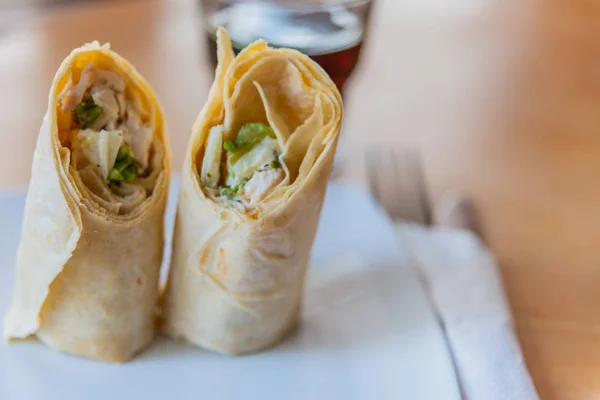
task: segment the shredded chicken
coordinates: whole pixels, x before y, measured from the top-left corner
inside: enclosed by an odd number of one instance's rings
[[[117,92],[124,92],[126,84],[125,80],[118,74],[114,72],[104,70],[96,69],[96,80],[94,83],[95,85],[109,88]]]
[[[272,190],[281,182],[282,182],[285,176],[284,171],[280,168],[273,169],[273,167],[265,170],[256,172],[252,177],[245,185],[241,197],[252,206],[264,199],[268,193]]]
[[[110,130],[115,129],[118,121],[124,113],[124,110],[120,109],[117,99],[117,93],[113,90],[101,86],[97,87],[95,86],[91,91],[91,95],[94,103],[101,107],[103,111],[100,117],[89,127],[95,130],[99,130],[105,127]]]
[[[72,112],[77,105],[81,103],[86,92],[90,87],[96,78],[97,74],[97,70],[91,63],[84,68],[81,74],[79,82],[74,86],[72,86],[72,82],[66,86],[64,91],[59,96],[62,101],[62,109],[66,112]]]
[[[144,173],[148,166],[150,157],[150,153],[152,142],[152,132],[149,126],[143,124],[138,112],[130,103],[126,109],[126,113],[122,128],[124,132],[124,140],[128,145],[132,147],[136,160],[138,161],[140,173]]]

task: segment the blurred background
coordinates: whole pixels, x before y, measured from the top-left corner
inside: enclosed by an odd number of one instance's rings
[[[342,71],[337,83],[344,88],[345,109],[340,176],[369,187],[376,178],[388,203],[405,195],[394,183],[394,159],[408,150],[418,155],[421,180],[432,204],[448,188],[456,188],[472,198],[481,214],[485,237],[499,260],[524,354],[542,399],[591,399],[600,394],[600,253],[600,184],[600,2],[585,0],[375,0],[367,12],[337,9],[334,20],[309,19],[320,27],[317,35],[305,30],[271,33],[271,42],[283,38],[317,57],[333,53],[337,56],[319,60],[332,74]],[[203,105],[212,78],[214,63],[210,36],[217,21],[230,21],[211,4],[203,8],[194,0],[0,0],[0,190],[18,188],[27,185],[37,133],[47,106],[48,89],[57,67],[70,50],[90,41],[110,42],[115,50],[130,60],[155,88],[164,106],[171,134],[175,168],[180,165],[193,121]],[[263,10],[254,15],[244,11],[241,24],[229,28],[241,42],[262,32],[261,22],[271,11]],[[321,1],[285,0],[311,7]],[[367,165],[367,152],[383,155]],[[330,32],[321,24],[333,22],[336,28]],[[327,45],[333,38],[343,45]]]

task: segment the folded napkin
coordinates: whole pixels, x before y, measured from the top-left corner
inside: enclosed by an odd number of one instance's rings
[[[458,379],[464,399],[475,400],[522,400],[539,399],[526,367],[513,327],[512,319],[494,258],[476,236],[467,230],[444,228],[428,228],[411,224],[398,225],[399,239],[409,259],[426,286],[445,332],[454,361]]]

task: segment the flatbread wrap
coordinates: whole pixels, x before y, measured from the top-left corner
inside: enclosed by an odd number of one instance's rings
[[[21,339],[34,336],[53,349],[108,361],[125,362],[150,343],[155,333],[155,315],[160,267],[163,255],[164,229],[163,222],[170,177],[170,148],[162,109],[153,90],[130,63],[104,45],[95,42],[73,50],[58,69],[50,90],[47,110],[37,140],[16,265],[16,286],[12,303],[4,323],[4,336],[8,339]]]
[[[225,30],[217,31],[218,64],[215,78],[206,103],[195,123],[185,156],[174,235],[173,257],[163,304],[164,330],[171,336],[184,338],[200,347],[227,354],[238,354],[256,351],[274,344],[297,324],[301,304],[304,279],[340,131],[343,111],[341,97],[335,85],[322,68],[308,57],[295,50],[270,48],[264,40],[255,42],[235,56]]]

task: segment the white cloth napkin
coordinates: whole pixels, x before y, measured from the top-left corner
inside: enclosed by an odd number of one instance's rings
[[[412,265],[423,280],[447,337],[464,399],[473,400],[522,400],[539,399],[526,366],[513,327],[513,322],[494,258],[475,235],[465,230],[442,228],[430,228],[409,224],[398,225],[399,239]]]

